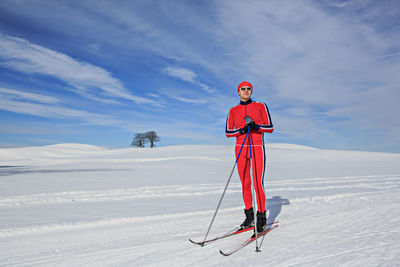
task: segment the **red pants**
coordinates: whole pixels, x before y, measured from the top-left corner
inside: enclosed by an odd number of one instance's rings
[[[266,199],[263,182],[264,184],[265,160],[265,150],[264,145],[252,145],[251,154],[252,158],[250,161],[250,151],[249,146],[244,146],[237,162],[238,172],[241,180],[242,186],[242,191],[245,208],[249,209],[253,207],[252,192],[252,187],[250,171],[250,166],[252,166],[252,171],[254,187],[256,192],[256,196],[258,211],[263,212],[265,211]],[[241,146],[237,145],[235,151],[237,159]]]

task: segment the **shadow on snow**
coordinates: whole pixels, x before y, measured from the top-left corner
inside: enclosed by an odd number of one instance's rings
[[[24,166],[0,166],[0,176],[8,176],[20,174],[33,173],[45,174],[46,173],[64,173],[85,172],[95,172],[102,171],[100,172],[109,171],[116,171],[116,170],[120,171],[129,170],[127,169],[107,169],[103,168],[83,169],[70,169],[66,170],[58,169],[35,169]]]
[[[267,220],[270,223],[274,222],[277,218],[280,213],[281,213],[283,204],[284,205],[290,205],[290,203],[288,199],[284,199],[280,197],[282,196],[274,196],[271,198],[266,200],[266,208],[268,215],[269,213]]]

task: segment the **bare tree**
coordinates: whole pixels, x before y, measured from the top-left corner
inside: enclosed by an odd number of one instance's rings
[[[160,141],[160,138],[155,131],[149,131],[144,134],[146,138],[150,143],[151,148],[155,147],[154,146],[154,143]]]
[[[146,136],[146,134],[140,133],[136,133],[134,138],[131,144],[131,146],[142,147],[144,147],[144,144],[148,142],[149,141]]]

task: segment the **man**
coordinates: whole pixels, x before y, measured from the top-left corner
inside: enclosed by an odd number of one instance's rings
[[[265,150],[263,136],[264,133],[273,133],[273,127],[270,115],[266,104],[252,101],[251,96],[253,92],[253,87],[250,82],[244,81],[238,85],[238,92],[240,99],[240,104],[230,109],[226,123],[226,137],[236,137],[236,149],[235,147],[236,159],[240,155],[237,161],[238,172],[242,183],[242,194],[245,206],[244,211],[246,218],[240,226],[245,229],[254,225],[254,216],[251,183],[250,166],[252,166],[253,179],[254,187],[256,192],[257,208],[257,233],[264,232],[267,223],[266,214],[266,198],[263,184],[265,168]],[[241,152],[240,151],[242,145],[249,128],[250,128],[250,134]],[[250,161],[249,137],[251,141],[251,146],[252,164]],[[248,116],[251,118],[250,123],[247,117],[247,125],[244,118]]]

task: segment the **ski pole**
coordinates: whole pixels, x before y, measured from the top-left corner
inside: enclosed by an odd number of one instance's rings
[[[252,148],[251,143],[250,126],[248,129],[249,137],[249,141],[250,159],[251,165],[250,167],[252,171],[253,177],[252,181],[253,197],[253,206],[257,208],[255,209],[258,210],[257,203],[257,201],[255,201],[256,195],[255,189],[254,174],[254,160],[252,157]],[[256,252],[261,252],[258,245],[258,240],[257,221],[257,217],[255,220],[255,228],[256,246]]]
[[[219,202],[212,218],[211,222],[209,226],[206,234],[204,238],[204,240],[201,244],[202,248],[204,245],[211,228],[215,218],[217,214],[223,199],[226,191],[231,179],[235,168],[240,155],[242,151],[244,145],[248,136],[250,135],[250,131],[249,130],[246,134],[245,138],[242,145],[233,167],[222,194],[220,198]]]

